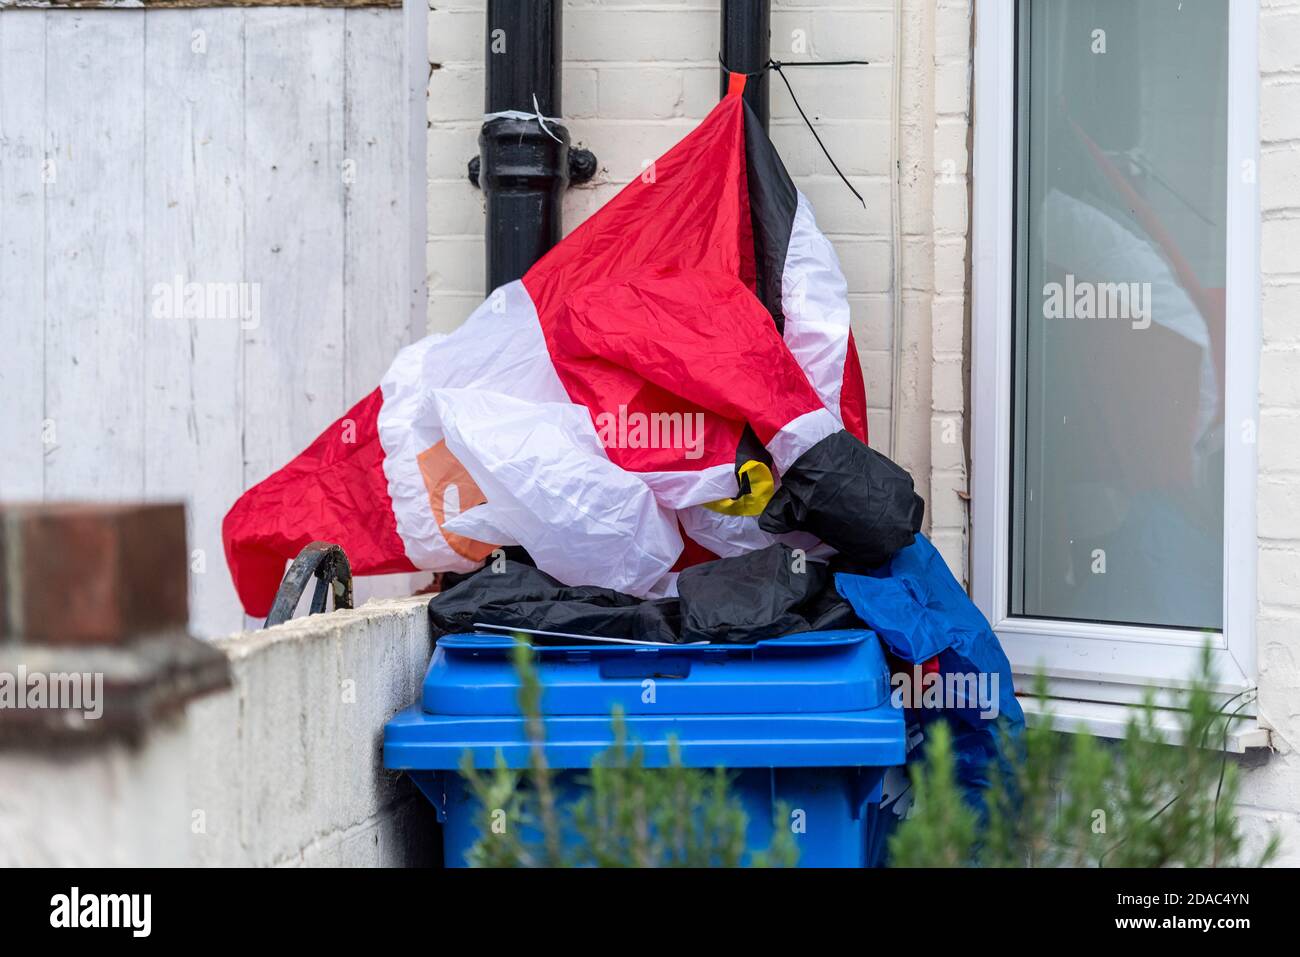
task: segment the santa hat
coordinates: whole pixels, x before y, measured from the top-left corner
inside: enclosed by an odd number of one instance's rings
[[[850,328],[846,285],[833,250],[736,85],[702,123],[516,281],[497,288],[454,333],[427,337],[400,352],[380,384],[293,461],[242,495],[223,524],[227,558],[241,599],[249,615],[266,615],[287,561],[313,539],[341,544],[356,574],[477,568],[497,545],[521,544],[545,571],[571,584],[597,584],[636,594],[652,594],[668,570],[703,557],[759,547],[773,539],[760,529],[743,495],[786,471],[806,450],[841,429],[866,440],[865,391]]]

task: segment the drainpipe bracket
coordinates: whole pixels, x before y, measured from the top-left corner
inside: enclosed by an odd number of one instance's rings
[[[569,169],[568,186],[581,185],[593,179],[599,167],[598,159],[593,152],[584,148],[571,148],[568,155],[568,165]],[[475,154],[467,163],[467,180],[476,188],[480,188],[479,178],[481,167],[481,157]]]
[[[593,152],[584,148],[571,148],[568,155],[569,165],[569,185],[578,185],[590,181],[595,175],[598,169],[598,160]]]

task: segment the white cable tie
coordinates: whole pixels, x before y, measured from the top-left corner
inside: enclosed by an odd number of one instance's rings
[[[561,123],[561,117],[547,117],[542,115],[536,95],[533,94],[534,113],[516,110],[508,110],[489,113],[484,113],[484,122],[499,118],[505,118],[523,120],[536,120],[544,132],[557,142],[563,142],[547,125],[548,121],[552,123]]]

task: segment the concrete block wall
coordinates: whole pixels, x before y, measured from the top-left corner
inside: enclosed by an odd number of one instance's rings
[[[397,711],[416,701],[431,652],[425,611],[427,596],[370,602],[358,609],[296,619],[275,628],[242,633],[216,642],[231,662],[232,689],[192,703],[188,717],[188,760],[180,759],[187,790],[177,846],[188,849],[190,863],[207,866],[408,866],[434,863],[435,821],[432,808],[407,780],[382,768],[382,726]]]
[[[1300,864],[1300,388],[1300,178],[1300,0],[1263,0],[1260,11],[1260,152],[1259,189],[1261,210],[1262,316],[1263,349],[1260,356],[1258,518],[1259,545],[1257,642],[1260,715],[1273,727],[1274,753],[1255,755],[1243,777],[1242,812],[1258,834],[1269,824],[1280,829],[1285,842],[1283,860],[1293,866]]]
[[[0,748],[0,866],[423,866],[435,864],[439,853],[434,809],[407,779],[382,768],[382,727],[393,714],[417,700],[431,652],[426,613],[427,596],[372,601],[358,609],[299,618],[272,629],[245,632],[213,642],[230,662],[231,687],[190,702],[186,710],[154,725],[137,741],[109,740],[62,747]]]
[[[141,747],[117,740],[99,748],[0,749],[0,867],[65,867],[184,866],[189,864],[189,803],[184,780],[188,729],[183,718],[155,727]]]
[[[835,160],[867,202],[865,211],[839,180],[797,112],[783,83],[773,75],[771,134],[794,180],[813,203],[820,225],[834,243],[848,281],[854,330],[866,382],[872,445],[890,454],[892,278],[889,165],[893,0],[830,3],[813,0],[773,0],[771,56],[785,61],[867,59],[871,65],[789,71],[794,90]],[[564,212],[566,231],[579,224],[699,122],[718,100],[719,3],[715,0],[571,0],[565,7],[563,113],[573,141],[595,151],[601,167],[594,181],[568,191]],[[484,296],[482,195],[466,180],[466,161],[475,154],[483,104],[484,3],[480,0],[444,0],[429,12],[428,159],[428,272],[430,332],[454,329]],[[937,15],[930,0],[903,0],[901,132],[904,340],[910,359],[904,366],[903,415],[897,459],[914,473],[920,493],[930,499],[930,349],[934,271],[935,50]],[[957,296],[962,268],[957,216],[949,210],[943,249],[955,251]],[[961,165],[953,175],[964,176],[964,151],[944,149]],[[953,114],[965,111],[965,89],[949,109]]]

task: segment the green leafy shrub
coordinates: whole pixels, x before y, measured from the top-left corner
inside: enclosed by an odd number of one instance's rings
[[[739,802],[730,792],[727,771],[683,768],[675,739],[670,744],[670,762],[663,768],[645,768],[642,747],[629,747],[622,714],[613,714],[615,744],[594,762],[570,810],[565,810],[555,772],[547,765],[540,705],[542,687],[533,666],[529,647],[521,641],[515,648],[515,665],[521,681],[519,700],[530,745],[529,766],[524,770],[509,769],[500,753],[491,772],[477,771],[466,753],[460,770],[479,805],[480,838],[469,852],[469,864],[481,867],[739,867],[745,858],[747,817]],[[798,850],[786,824],[787,809],[776,807],[771,846],[751,856],[752,866],[793,866]],[[574,833],[580,839],[573,848],[565,848],[564,833]]]
[[[1235,812],[1239,788],[1238,769],[1221,750],[1237,712],[1225,711],[1217,704],[1208,648],[1199,672],[1182,693],[1173,736],[1161,727],[1152,695],[1133,713],[1122,741],[1106,743],[1087,733],[1060,733],[1050,714],[1027,727],[1020,742],[1002,741],[1008,772],[993,770],[982,817],[967,804],[957,783],[951,736],[941,720],[928,726],[924,759],[911,766],[914,806],[888,843],[893,867],[1231,866],[1267,864],[1279,851],[1276,834],[1256,858],[1246,862]],[[470,851],[469,863],[485,867],[739,866],[745,859],[746,815],[729,788],[727,771],[683,768],[675,741],[667,768],[646,768],[641,747],[629,747],[622,715],[614,714],[615,744],[594,763],[570,806],[560,798],[557,774],[546,763],[540,704],[542,690],[527,646],[521,642],[514,654],[531,756],[526,770],[508,769],[500,755],[492,771],[476,771],[467,754],[460,769],[479,805],[481,838]],[[771,846],[750,858],[752,866],[792,866],[798,854],[784,807],[776,808]],[[1047,684],[1041,677],[1036,694],[1045,701]],[[565,833],[578,836],[575,847],[565,848]]]
[[[963,800],[956,781],[949,731],[941,721],[928,727],[925,758],[911,768],[915,804],[889,842],[891,864],[908,867],[955,866],[1020,867],[1098,866],[1110,867],[1219,866],[1263,865],[1277,855],[1276,833],[1255,861],[1244,861],[1235,810],[1239,787],[1238,770],[1222,751],[1231,724],[1244,704],[1234,699],[1238,711],[1224,712],[1216,703],[1210,654],[1206,648],[1199,671],[1177,701],[1177,733],[1171,738],[1159,725],[1153,696],[1149,693],[1129,721],[1124,739],[1111,745],[1085,733],[1058,733],[1050,714],[1027,728],[1020,745],[1002,740],[1003,754],[1014,754],[1009,775],[993,771],[983,821]],[[1047,695],[1043,678],[1035,692],[1042,701]]]

